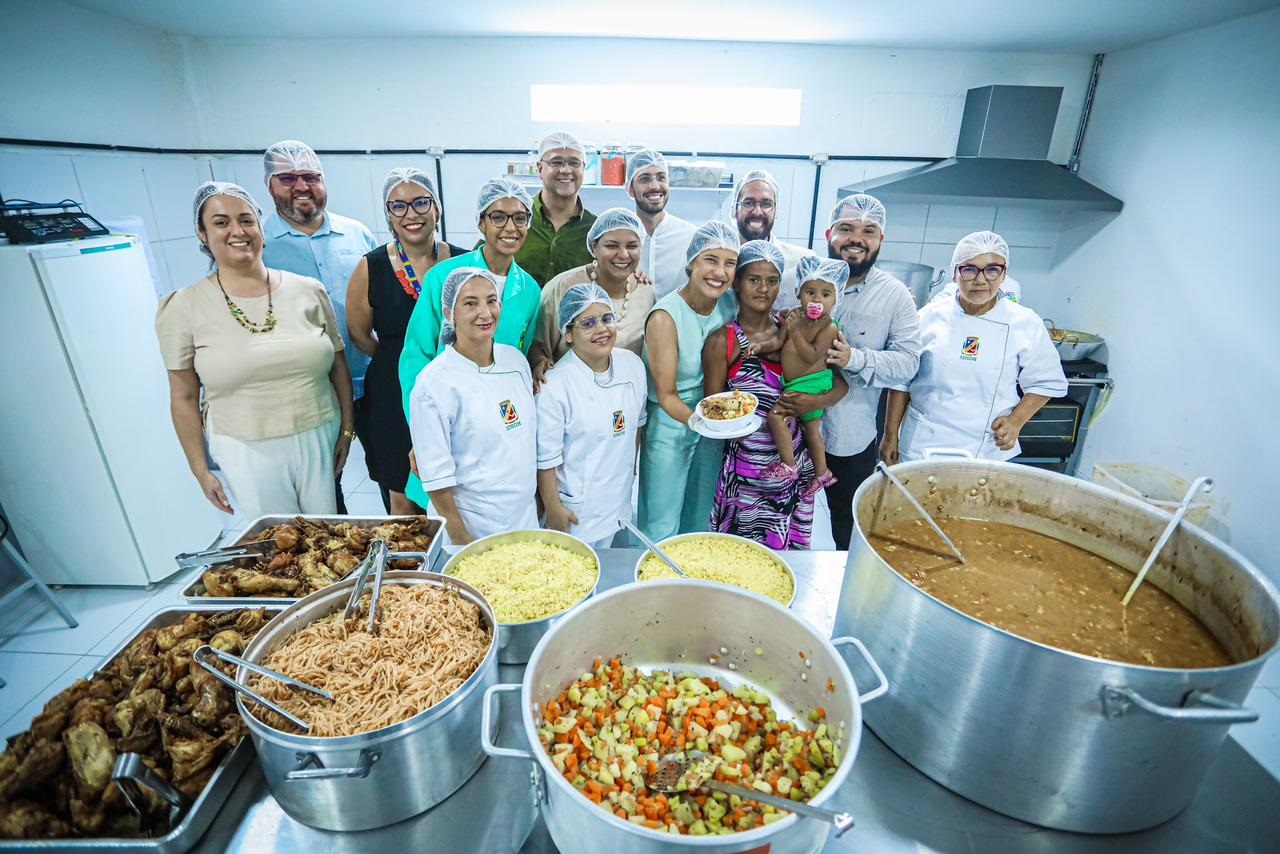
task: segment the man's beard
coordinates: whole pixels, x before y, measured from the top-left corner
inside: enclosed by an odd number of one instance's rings
[[[877,260],[880,246],[873,250],[869,250],[861,262],[846,261],[850,274],[850,280],[857,280],[865,276]],[[829,242],[829,257],[833,259],[843,259],[841,252],[832,248]]]
[[[323,216],[323,208],[316,205],[310,215],[304,215],[297,211],[291,200],[285,203],[277,202],[277,211],[282,217],[291,222],[303,225],[310,225],[320,220]]]
[[[747,221],[744,219],[738,219],[737,224],[740,236],[743,241],[756,240],[770,240],[773,224],[765,218],[762,233],[747,233]]]

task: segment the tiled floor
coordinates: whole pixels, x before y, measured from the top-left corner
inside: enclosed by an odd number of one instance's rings
[[[151,590],[119,587],[63,588],[56,593],[81,624],[70,630],[36,593],[29,592],[0,615],[0,678],[6,683],[0,690],[0,739],[23,731],[48,700],[76,678],[88,674],[158,610],[183,604],[181,591],[194,575],[195,571],[173,575]],[[1280,655],[1275,655],[1264,668],[1246,704],[1261,714],[1259,722],[1232,727],[1230,734],[1272,774],[1280,779]],[[367,479],[362,449],[356,443],[343,476],[348,511],[354,515],[376,515],[384,513],[377,485]],[[833,549],[828,510],[821,492],[815,514],[814,549]],[[227,533],[237,534],[248,522],[236,516],[227,520]]]

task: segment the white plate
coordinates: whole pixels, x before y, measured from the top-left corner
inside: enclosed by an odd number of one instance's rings
[[[706,421],[695,410],[688,422],[688,426],[698,434],[711,439],[732,439],[741,438],[756,432],[763,423],[763,419],[757,415],[753,414],[743,417],[742,423],[738,424],[732,429],[724,432],[713,430],[708,426]]]

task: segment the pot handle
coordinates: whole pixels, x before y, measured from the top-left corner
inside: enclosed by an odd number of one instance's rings
[[[953,448],[941,447],[925,448],[922,455],[925,460],[936,458],[958,457],[968,459],[974,459],[974,454],[968,450]]]
[[[1249,723],[1258,720],[1259,713],[1232,702],[1217,697],[1208,692],[1196,690],[1187,695],[1183,707],[1163,706],[1148,699],[1132,688],[1109,686],[1103,686],[1101,693],[1103,715],[1111,719],[1123,717],[1133,705],[1153,716],[1166,720],[1193,723],[1220,724]]]
[[[518,683],[505,683],[494,685],[487,689],[483,697],[481,723],[481,738],[482,748],[486,754],[490,756],[523,759],[533,761],[534,757],[530,752],[514,748],[503,748],[496,745],[490,736],[493,717],[492,711],[493,701],[496,696],[501,693],[518,692],[523,687]]]
[[[883,671],[862,642],[856,638],[849,635],[831,640],[832,645],[838,649],[844,646],[853,646],[858,650],[862,658],[875,675],[878,683],[876,687],[858,696],[860,704],[864,704],[876,699],[887,693],[889,685],[887,678]]]
[[[325,768],[316,753],[302,752],[297,753],[298,765],[292,770],[285,773],[284,778],[286,782],[305,780],[337,779],[341,778],[362,779],[369,777],[371,767],[381,758],[381,750],[361,749],[356,767],[340,768]]]

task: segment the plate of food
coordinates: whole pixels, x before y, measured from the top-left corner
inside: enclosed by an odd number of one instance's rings
[[[751,434],[760,428],[763,419],[755,413],[759,403],[757,397],[751,393],[735,390],[708,396],[698,403],[689,422],[690,428],[701,435],[711,438],[722,439],[738,438]]]

